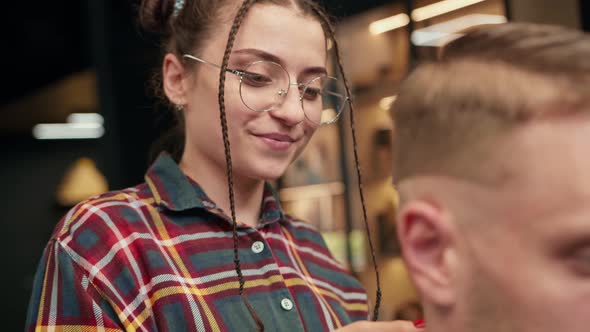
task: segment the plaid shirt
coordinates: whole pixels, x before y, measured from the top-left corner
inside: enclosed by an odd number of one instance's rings
[[[26,331],[254,331],[256,326],[238,294],[238,280],[233,261],[232,221],[209,199],[198,185],[186,177],[170,157],[163,153],[147,172],[144,183],[135,187],[102,195],[82,202],[68,212],[57,226],[45,250],[36,275],[27,320]],[[255,228],[239,225],[239,254],[245,281],[245,294],[268,331],[318,331],[335,329],[354,321],[367,319],[367,297],[362,287],[332,256],[320,234],[309,225],[283,214],[276,196],[268,183],[265,188],[259,225]]]

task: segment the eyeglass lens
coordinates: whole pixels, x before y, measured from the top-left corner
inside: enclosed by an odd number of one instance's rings
[[[240,93],[242,100],[246,107],[253,111],[260,112],[266,112],[280,107],[284,101],[291,86],[289,76],[285,69],[277,63],[265,61],[257,61],[246,67],[240,81]],[[346,99],[341,91],[344,91],[338,79],[326,76],[322,76],[313,79],[304,84],[297,85],[302,108],[308,120],[318,125],[327,124],[335,121],[345,106]]]

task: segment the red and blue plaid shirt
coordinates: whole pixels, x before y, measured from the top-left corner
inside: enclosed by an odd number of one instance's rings
[[[145,183],[135,187],[102,195],[80,203],[66,214],[56,228],[46,248],[37,272],[27,320],[26,331],[255,331],[256,325],[238,294],[238,280],[233,261],[232,221],[211,201],[197,184],[186,177],[170,157],[163,153],[146,174]],[[367,296],[361,285],[332,256],[320,234],[309,225],[283,214],[276,195],[270,185],[266,185],[259,225],[255,228],[239,225],[239,255],[245,281],[245,294],[268,331],[322,331],[335,329],[354,321],[367,319]]]

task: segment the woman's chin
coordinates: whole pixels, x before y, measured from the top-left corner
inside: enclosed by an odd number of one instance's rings
[[[285,172],[288,166],[283,164],[279,165],[273,163],[265,164],[261,164],[257,165],[253,175],[254,178],[265,181],[273,181],[281,177]]]

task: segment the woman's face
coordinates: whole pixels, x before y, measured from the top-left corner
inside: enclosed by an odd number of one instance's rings
[[[282,103],[269,112],[255,112],[247,108],[240,97],[239,77],[227,72],[225,87],[225,102],[234,173],[238,177],[269,180],[280,177],[292,161],[298,156],[318,127],[306,119],[300,101],[298,87],[292,86]],[[245,71],[248,64],[262,60],[271,60],[281,64],[288,73],[292,83],[299,82],[304,83],[326,73],[326,43],[322,27],[318,21],[302,14],[296,9],[273,5],[257,4],[250,9],[241,26],[235,40],[228,67]],[[225,169],[225,159],[219,115],[218,94],[219,69],[195,61],[194,66],[186,67],[194,72],[185,106],[186,134],[185,156],[189,153],[190,159],[220,169]],[[229,32],[231,22],[225,22],[214,28],[201,53],[194,55],[217,65],[221,64]],[[261,93],[260,98],[269,98],[268,94]]]

